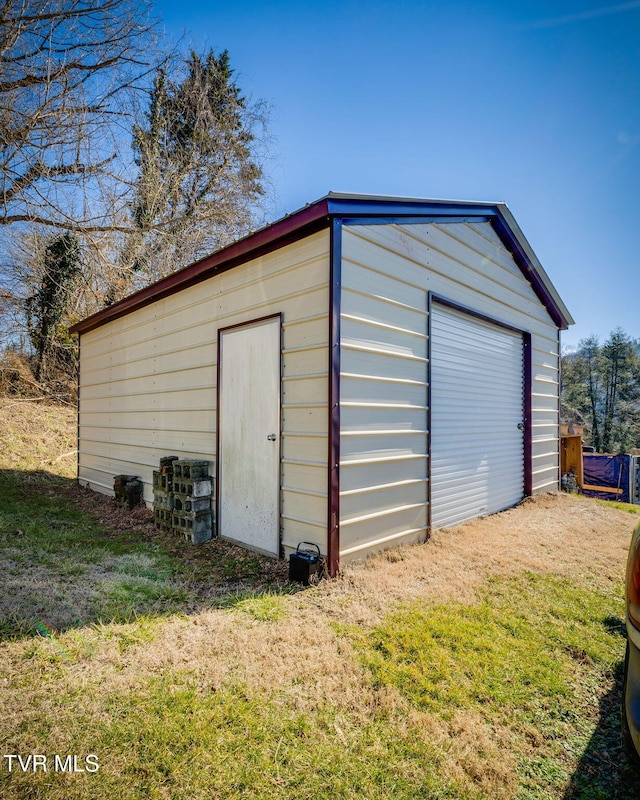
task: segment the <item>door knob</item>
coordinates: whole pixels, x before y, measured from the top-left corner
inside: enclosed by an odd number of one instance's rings
[[[269,435],[268,434],[267,439],[270,441],[275,441],[277,438],[277,434],[273,433]]]

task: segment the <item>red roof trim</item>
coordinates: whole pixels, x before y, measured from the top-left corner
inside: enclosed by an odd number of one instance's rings
[[[501,203],[473,202],[368,196],[331,194],[195,263],[182,269],[79,322],[70,328],[70,333],[84,333],[245,262],[327,227],[331,218],[342,218],[345,224],[360,221],[392,222],[400,220],[440,220],[445,221],[490,220],[506,247],[512,252],[514,259],[559,328],[566,329],[573,321],[505,205]]]
[[[229,269],[246,260],[248,256],[254,258],[276,249],[329,225],[329,206],[327,198],[323,199],[256,232],[176,272],[75,324],[69,329],[71,333],[85,333],[163,298]]]

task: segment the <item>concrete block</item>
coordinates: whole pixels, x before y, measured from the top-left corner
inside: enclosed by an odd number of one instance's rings
[[[165,492],[168,492],[172,490],[172,472],[164,472],[160,470],[153,470],[153,486],[154,490],[161,490]]]
[[[172,526],[175,531],[180,532],[193,543],[199,543],[210,540],[212,534],[212,515],[210,511],[188,512],[179,512],[174,509],[172,513]]]
[[[210,479],[202,480],[194,480],[186,478],[181,478],[174,475],[173,482],[173,491],[177,494],[188,495],[194,498],[210,497],[212,493],[212,482]]]
[[[161,457],[160,462],[160,472],[173,472],[173,464],[180,458],[177,456],[167,456],[165,457]]]
[[[159,528],[167,531],[172,529],[172,511],[167,509],[162,506],[159,506],[154,503],[153,511],[154,515],[154,524]]]
[[[211,496],[197,497],[187,494],[174,493],[174,507],[176,511],[179,511],[189,513],[211,510]]]
[[[184,533],[185,540],[189,541],[193,544],[199,544],[204,543],[210,540],[213,536],[212,529],[210,528],[208,529],[204,529],[201,531],[189,533]]]
[[[207,461],[188,459],[180,459],[173,463],[174,475],[179,478],[197,481],[204,480],[209,477],[209,462]]]
[[[175,504],[173,492],[169,492],[158,489],[154,489],[154,507],[157,506],[165,509],[169,511],[173,510]]]

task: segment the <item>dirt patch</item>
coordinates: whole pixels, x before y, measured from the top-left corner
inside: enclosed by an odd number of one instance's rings
[[[218,598],[226,594],[252,589],[263,590],[280,587],[288,579],[288,567],[285,561],[263,556],[247,549],[216,538],[198,545],[192,545],[176,532],[159,530],[154,523],[152,511],[142,504],[130,510],[126,504],[118,503],[113,498],[76,485],[66,487],[71,501],[105,527],[105,536],[135,536],[153,545],[180,564],[180,578],[200,600]]]

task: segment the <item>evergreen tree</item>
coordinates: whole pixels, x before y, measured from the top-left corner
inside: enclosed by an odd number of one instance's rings
[[[186,63],[186,70],[181,80],[170,76],[164,68],[157,71],[145,123],[134,130],[133,144],[139,175],[136,183],[132,214],[137,232],[130,241],[124,257],[130,270],[143,273],[146,281],[168,273],[236,239],[250,230],[254,221],[255,203],[264,192],[257,150],[260,143],[255,134],[255,127],[264,123],[261,107],[249,107],[234,79],[227,50],[218,55],[211,51],[203,57],[192,52]]]
[[[611,333],[602,347],[594,335],[580,342],[577,352],[563,358],[563,377],[562,398],[564,415],[583,418],[586,424],[587,440],[599,452],[619,452],[640,447],[640,360],[638,344],[619,328]]]
[[[81,272],[80,247],[77,239],[73,234],[65,233],[52,240],[45,250],[43,267],[39,287],[25,300],[25,311],[28,330],[36,356],[35,376],[38,381],[49,379],[52,368],[56,366],[67,370],[74,358],[66,332],[65,315],[74,286]]]

